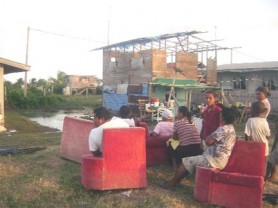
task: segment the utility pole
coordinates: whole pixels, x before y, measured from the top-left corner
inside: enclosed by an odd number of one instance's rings
[[[27,30],[27,36],[26,51],[26,55],[25,64],[28,65],[28,60],[29,44],[29,37],[30,27],[28,27]],[[27,94],[27,71],[25,71],[24,86],[24,95],[26,98]]]
[[[231,52],[230,55],[230,64],[232,64],[233,60],[233,48],[231,48],[230,51]]]
[[[216,34],[217,26],[213,27],[215,28],[215,60],[217,60],[217,49],[216,40],[217,42],[216,36],[217,38]]]
[[[238,49],[242,47],[233,47],[231,48],[230,49],[230,64],[234,63],[233,62],[233,49]]]
[[[111,44],[110,43],[110,20],[111,6],[109,6],[108,10],[109,8],[108,13],[108,26],[107,24],[108,28],[106,29],[108,29],[107,36],[107,45]]]

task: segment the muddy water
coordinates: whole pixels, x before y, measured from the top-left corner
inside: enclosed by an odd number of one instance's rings
[[[84,117],[88,117],[90,116],[90,112],[86,111],[82,110],[84,111],[73,111],[69,112],[65,111],[51,112],[43,112],[37,113],[39,112],[33,113],[34,114],[28,116],[30,120],[34,121],[40,124],[41,125],[57,129],[61,131],[63,127],[63,121],[65,116],[77,117],[80,118]]]

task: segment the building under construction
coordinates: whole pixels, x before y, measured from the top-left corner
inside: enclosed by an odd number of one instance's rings
[[[63,90],[63,94],[66,95],[80,95],[84,94],[85,95],[89,95],[96,94],[96,87],[97,87],[101,85],[101,81],[95,76],[88,76],[72,75],[68,75],[66,78],[66,86]]]
[[[167,34],[151,37],[140,38],[122,42],[95,49],[93,50],[103,50],[103,90],[104,88],[103,98],[104,106],[112,110],[118,110],[121,105],[135,104],[142,99],[149,100],[154,97],[167,102],[171,88],[174,88],[173,96],[175,97],[178,104],[190,106],[191,100],[191,90],[196,89],[216,86],[217,82],[217,62],[216,58],[207,58],[215,56],[217,50],[224,49],[215,44],[215,41],[208,41],[198,37],[203,32],[192,31],[190,32],[183,32],[171,34]]]

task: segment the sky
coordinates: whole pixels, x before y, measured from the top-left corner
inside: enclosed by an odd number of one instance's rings
[[[169,1],[147,0],[134,1],[130,0],[104,0],[100,1],[88,0],[0,0],[1,9],[0,16],[0,57],[26,64],[27,27],[30,27],[29,37],[28,58],[27,63],[31,66],[31,70],[28,74],[28,81],[32,78],[41,79],[46,79],[57,76],[57,71],[62,71],[70,75],[94,75],[102,79],[102,51],[91,51],[92,49],[110,44],[137,38],[159,35],[163,34],[190,31],[194,30],[207,32],[198,36],[206,40],[221,39],[217,43],[224,47],[241,47],[233,50],[232,63],[242,63],[268,61],[278,61],[278,40],[278,0],[270,0],[173,0]],[[218,64],[227,64],[231,62],[230,50],[218,51]],[[24,78],[24,73],[13,73],[4,77],[5,79],[13,82],[20,78]]]

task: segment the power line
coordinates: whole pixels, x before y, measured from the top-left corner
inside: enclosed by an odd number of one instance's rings
[[[238,50],[233,50],[236,52],[245,56],[258,60],[263,62],[266,61],[262,59],[251,55],[245,53]]]
[[[106,44],[106,42],[98,41],[87,38],[73,36],[61,33],[52,32],[39,29],[34,28],[30,28],[31,30],[39,32],[48,34],[52,35],[59,36],[67,38],[79,40],[92,42],[97,43]]]

